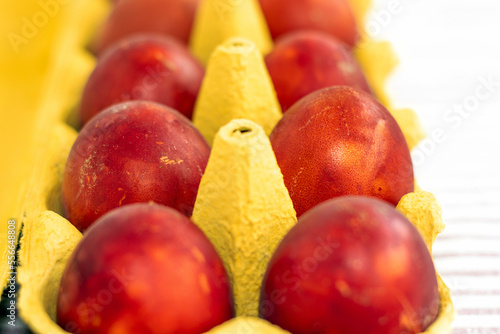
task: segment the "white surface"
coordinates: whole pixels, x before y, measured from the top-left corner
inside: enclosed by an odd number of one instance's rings
[[[500,333],[500,0],[375,0],[375,5],[369,20],[378,29],[371,29],[376,37],[391,41],[401,60],[398,70],[391,79],[387,87],[397,107],[411,107],[416,110],[429,134],[440,130],[445,140],[428,140],[425,147],[417,147],[418,153],[414,154],[416,175],[422,188],[434,193],[442,203],[446,230],[436,241],[434,248],[436,268],[451,289],[457,312],[453,334]],[[492,80],[494,84],[487,87],[485,81]],[[389,17],[389,8],[397,8]],[[462,113],[457,112],[461,107]]]

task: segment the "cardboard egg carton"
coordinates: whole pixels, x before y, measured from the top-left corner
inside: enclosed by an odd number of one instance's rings
[[[270,256],[284,235],[297,220],[267,136],[281,117],[281,112],[261,54],[272,49],[272,42],[256,0],[240,0],[232,11],[225,11],[223,20],[211,0],[203,0],[193,32],[191,50],[208,67],[197,103],[193,122],[212,145],[212,153],[201,183],[192,218],[208,236],[225,262],[232,283],[237,317],[213,329],[208,333],[289,333],[257,317],[260,286]],[[38,138],[36,150],[38,155],[29,184],[23,207],[23,234],[20,240],[18,279],[21,289],[18,301],[19,315],[35,333],[67,333],[55,323],[59,284],[66,262],[83,235],[61,215],[61,182],[66,159],[78,133],[69,125],[75,117],[75,107],[86,80],[95,65],[95,59],[84,50],[97,23],[105,18],[110,6],[107,0],[74,0],[63,7],[64,22],[53,39],[55,60],[52,64],[45,89],[46,98],[37,111],[37,126],[33,135]],[[411,109],[394,109],[384,90],[384,82],[398,61],[389,43],[373,41],[364,36],[354,52],[375,95],[389,109],[400,126],[411,150],[425,136],[416,115]],[[403,197],[397,207],[418,229],[432,254],[432,245],[437,235],[444,227],[441,217],[441,209],[432,193],[417,191]],[[454,312],[449,290],[437,274],[441,301],[439,317],[424,333],[441,334],[450,333]],[[350,0],[359,22],[363,22],[370,1]],[[221,79],[230,77],[231,85],[220,85]],[[227,94],[227,87],[231,87],[239,94]],[[222,230],[234,230],[230,239]],[[217,219],[220,230],[209,223]]]

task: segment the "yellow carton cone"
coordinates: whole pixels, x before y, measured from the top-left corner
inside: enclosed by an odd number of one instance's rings
[[[444,230],[444,225],[441,214],[441,207],[434,195],[432,193],[423,191],[418,191],[404,195],[396,207],[415,226],[422,236],[432,256],[432,246],[438,234]],[[453,322],[455,313],[449,289],[443,281],[440,275],[436,272],[440,297],[440,311],[436,320],[425,330],[424,334],[446,334],[451,332],[451,323]]]
[[[424,191],[419,191],[404,195],[397,206],[397,209],[406,216],[419,231],[423,238],[432,256],[432,246],[438,234],[442,232],[445,226],[442,217],[442,209],[434,195],[432,193]]]
[[[388,108],[390,107],[390,100],[385,89],[385,84],[390,73],[395,69],[399,62],[399,60],[393,48],[392,44],[386,41],[375,41],[367,39],[360,41],[354,50],[354,54],[374,94],[382,104]]]
[[[203,231],[213,244],[224,262],[231,282],[234,296],[236,315],[257,316],[261,285],[269,260],[282,238],[296,222],[296,214],[271,147],[269,140],[260,126],[248,120],[234,120],[220,129],[215,139],[213,147],[204,176],[201,181],[192,219]]]
[[[247,38],[253,41],[261,52],[265,54],[271,51],[273,45],[267,25],[257,0],[202,0],[199,6],[194,23],[190,41],[190,48],[194,55],[204,64],[206,64],[211,54],[215,48],[229,38],[238,36]]]
[[[61,334],[67,333],[55,323],[57,302],[60,281],[67,262],[73,250],[81,239],[82,235],[72,224],[52,211],[44,211],[33,223],[25,227],[21,241],[20,260],[24,267],[19,273],[19,282],[21,286],[19,297],[18,307],[21,317],[34,333]]]
[[[193,122],[210,144],[220,127],[226,124],[233,119],[240,118],[251,120],[262,126],[268,136],[282,115],[281,109],[270,77],[263,60],[254,43],[242,38],[231,38],[217,48],[211,56],[198,98],[195,107],[193,118]]]
[[[418,116],[415,111],[409,108],[396,109],[394,108],[389,108],[389,110],[401,129],[411,152],[415,146],[417,146],[419,142],[423,140],[426,136],[426,132],[419,120]]]
[[[24,207],[23,227],[18,256],[19,264],[17,269],[18,281],[21,286],[19,293],[18,308],[20,316],[33,332],[53,334],[67,333],[55,324],[56,314],[56,306],[60,280],[67,261],[74,248],[83,235],[68,221],[53,211],[61,211],[60,195],[61,191],[61,181],[66,160],[72,145],[76,137],[76,132],[64,124],[56,124],[51,132],[51,137],[43,141],[45,150],[41,155],[31,181],[27,194],[27,201]]]
[[[277,326],[272,324],[265,320],[255,317],[242,317],[244,316],[234,318],[212,329],[205,334],[233,334],[237,333],[254,334],[291,334],[288,331],[284,330]]]
[[[368,13],[372,6],[372,0],[348,0],[349,3],[357,22],[358,31],[362,38],[366,38],[365,33],[365,29],[366,17]]]
[[[400,127],[411,150],[422,140],[426,137],[426,133],[417,115],[412,109],[408,108],[398,109],[393,107],[385,89],[385,84],[389,76],[397,65],[399,61],[390,43],[386,41],[374,41],[366,38],[361,40],[354,50],[354,53],[362,69],[373,92],[377,98],[391,113]]]

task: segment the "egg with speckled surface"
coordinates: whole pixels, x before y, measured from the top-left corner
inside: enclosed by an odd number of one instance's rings
[[[288,110],[269,136],[286,185],[298,216],[322,201],[344,195],[363,195],[375,197],[396,205],[402,196],[414,190],[413,167],[408,146],[398,125],[387,109],[370,95],[356,89],[343,86],[334,86],[313,92],[297,102]]]
[[[201,134],[188,119],[173,109],[153,102],[141,101],[129,101],[110,107],[92,119],[80,132],[69,154],[62,180],[62,202],[64,216],[82,232],[89,227],[94,221],[105,213],[116,207],[132,203],[153,201],[176,209],[188,216],[192,213],[200,181],[205,169],[211,149]]]
[[[58,295],[57,320],[62,329],[75,333],[122,333],[176,333],[195,334],[204,332],[232,318],[234,314],[230,285],[223,263],[213,246],[200,229],[185,216],[173,209],[157,204],[135,203],[112,210],[101,218],[89,229],[71,255],[62,277]]]

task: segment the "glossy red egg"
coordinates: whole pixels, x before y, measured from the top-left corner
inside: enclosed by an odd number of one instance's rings
[[[138,33],[158,33],[167,36],[174,37],[184,44],[188,44],[195,15],[200,0],[121,0],[117,1],[115,0],[113,9],[102,27],[97,40],[95,48],[99,55],[111,45],[123,38]]]
[[[148,34],[149,35],[135,35],[122,40],[111,48],[98,59],[98,63],[88,79],[82,95],[80,106],[80,120],[83,125],[104,109],[116,103],[132,100],[145,100],[157,102],[173,108],[180,112],[187,117],[191,118],[194,106],[204,75],[204,70],[201,64],[191,54],[186,47],[174,39],[164,36]]]
[[[338,85],[350,86],[371,93],[369,86],[359,65],[345,45],[337,39],[319,31],[296,31],[284,35],[277,39],[273,50],[265,58],[266,65],[272,80],[283,111],[285,111],[301,98],[312,92],[322,88]]]
[[[61,280],[57,304],[57,322],[64,329],[73,333],[118,333],[122,334],[153,333],[167,334],[171,333],[200,334],[233,317],[233,308],[229,281],[222,262],[212,245],[199,228],[186,217],[173,209],[155,204],[140,203],[124,206],[114,210],[99,219],[86,233],[69,259]]]
[[[304,30],[319,30],[339,39],[351,47],[355,45],[359,37],[354,15],[348,0],[259,0],[264,15],[268,24],[271,35],[274,39],[291,31]]]
[[[285,237],[272,257],[264,281],[259,311],[265,319],[295,334],[399,334],[403,333],[414,334],[423,332],[436,318],[439,311],[439,297],[436,274],[432,259],[420,234],[408,220],[390,205],[377,199],[358,196],[346,196],[327,201],[313,208],[300,217],[297,223]]]
[[[210,148],[204,138],[188,119],[173,109],[156,103],[143,101],[131,101],[112,106],[96,116],[81,130],[69,154],[62,182],[62,203],[65,217],[82,232],[103,214],[119,206],[132,203],[152,201],[172,207],[189,216],[192,212],[201,178],[204,172],[210,152]]]
[[[356,89],[343,86],[335,86],[313,92],[297,102],[285,113],[270,135],[270,140],[286,185],[298,216],[322,201],[344,195],[364,195],[380,198],[394,205],[398,203],[401,197],[414,189],[413,167],[408,146],[401,130],[389,111],[372,96]]]

